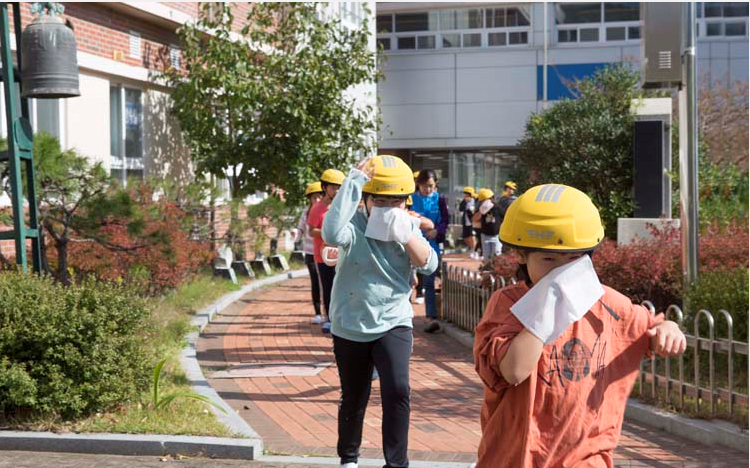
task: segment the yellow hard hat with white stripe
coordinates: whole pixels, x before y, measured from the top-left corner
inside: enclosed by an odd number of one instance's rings
[[[363,187],[363,192],[376,195],[399,196],[405,198],[413,193],[416,188],[411,168],[400,158],[392,155],[380,155],[373,158],[370,163],[374,168],[374,172],[372,177]]]
[[[572,252],[592,250],[600,244],[604,237],[604,230],[598,210],[586,194],[575,188],[560,184],[544,184],[529,189],[509,206],[500,229],[499,237],[503,244],[516,248],[558,252]]]

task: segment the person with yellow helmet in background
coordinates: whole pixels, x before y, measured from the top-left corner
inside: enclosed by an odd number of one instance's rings
[[[331,306],[332,331],[334,350],[341,386],[341,398],[339,406],[337,450],[342,467],[355,468],[358,462],[366,408],[370,394],[373,367],[379,371],[383,412],[382,419],[383,449],[387,467],[408,467],[407,451],[410,408],[409,363],[413,343],[412,324],[413,311],[409,300],[411,289],[409,281],[413,269],[425,274],[433,273],[438,267],[437,257],[421,233],[418,219],[409,215],[405,209],[405,202],[415,189],[411,169],[399,157],[383,155],[363,160],[354,167],[344,181],[325,218],[321,235],[328,245],[337,246],[341,252],[334,282]],[[365,209],[356,208],[361,197],[365,202]]]
[[[472,218],[473,222],[480,222],[480,238],[482,245],[482,258],[486,261],[501,254],[502,246],[498,237],[502,220],[500,208],[494,201],[494,192],[487,188],[482,188],[478,191],[477,198],[478,207]]]
[[[654,317],[644,306],[633,304],[625,295],[600,284],[590,257],[605,236],[598,210],[584,193],[570,186],[547,184],[531,188],[510,205],[500,230],[501,241],[516,250],[519,259],[518,282],[493,293],[475,332],[474,349],[475,367],[484,384],[484,399],[481,415],[482,434],[476,468],[563,466],[612,467],[614,450],[619,439],[626,403],[643,358],[653,352],[662,356],[675,356],[684,353],[687,340],[675,322],[665,321],[662,313]]]
[[[461,221],[462,231],[462,238],[470,253],[470,258],[476,258],[476,254],[475,250],[476,246],[476,239],[474,236],[474,230],[472,220],[475,208],[475,201],[476,193],[474,187],[468,186],[463,188],[463,198],[460,203],[458,208],[462,215]]]
[[[323,333],[330,333],[331,324],[330,319],[330,304],[331,292],[335,275],[335,258],[337,254],[337,249],[325,246],[321,234],[322,225],[327,212],[345,177],[342,171],[334,169],[327,169],[322,173],[320,181],[323,194],[323,198],[310,208],[307,220],[310,234],[314,242],[314,256],[327,317],[321,328]]]
[[[323,324],[320,305],[320,287],[314,255],[314,242],[313,238],[310,234],[307,222],[308,214],[312,206],[323,198],[323,190],[320,180],[307,185],[305,192],[305,196],[308,200],[309,204],[302,214],[299,220],[297,234],[295,242],[303,241],[303,250],[305,262],[310,276],[312,300],[315,312],[315,316],[311,322],[315,324]]]

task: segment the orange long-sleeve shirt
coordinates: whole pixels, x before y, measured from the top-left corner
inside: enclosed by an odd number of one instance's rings
[[[525,283],[518,283],[498,291],[491,297],[482,320],[477,326],[474,344],[475,367],[485,386],[481,420],[482,434],[476,468],[531,468],[574,467],[613,468],[613,453],[619,438],[627,399],[636,378],[640,361],[649,351],[649,340],[645,332],[658,323],[645,307],[632,304],[627,297],[604,285],[605,294],[581,319],[573,324],[554,342],[544,347],[535,373],[519,385],[511,386],[500,373],[499,366],[512,340],[524,327],[509,310],[529,289]]]

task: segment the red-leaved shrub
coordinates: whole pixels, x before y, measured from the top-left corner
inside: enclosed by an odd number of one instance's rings
[[[680,231],[668,228],[660,231],[653,230],[651,239],[640,239],[628,245],[618,246],[616,242],[606,239],[593,255],[593,262],[601,282],[628,296],[635,302],[650,300],[657,308],[662,310],[671,304],[681,305],[683,294]],[[699,273],[731,270],[741,267],[748,268],[748,228],[746,222],[739,221],[726,226],[712,225],[699,234]],[[507,279],[514,276],[519,263],[514,253],[495,258],[492,267],[493,274]]]
[[[125,281],[140,289],[143,294],[153,295],[177,287],[207,265],[212,255],[207,244],[190,240],[182,222],[189,214],[172,202],[162,200],[155,202],[151,200],[151,190],[131,191],[143,214],[142,227],[137,234],[128,233],[127,220],[111,218],[98,229],[97,238],[106,239],[107,246],[95,241],[73,242],[69,245],[68,262],[77,277],[93,274],[99,279]]]

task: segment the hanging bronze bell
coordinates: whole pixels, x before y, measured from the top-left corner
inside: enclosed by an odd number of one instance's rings
[[[57,14],[62,12],[62,6],[58,4],[42,3],[35,3],[31,11],[40,15],[22,32],[22,56],[21,61],[22,97],[29,98],[63,98],[80,96],[75,36],[71,28],[67,26]],[[48,15],[43,11],[48,9]]]

